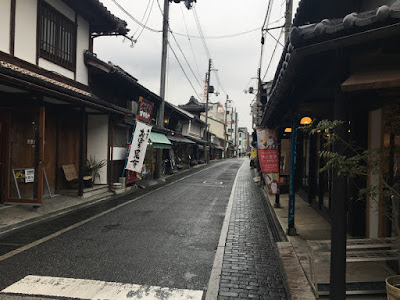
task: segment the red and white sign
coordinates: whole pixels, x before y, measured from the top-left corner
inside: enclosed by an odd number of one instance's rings
[[[279,153],[278,149],[274,150],[259,150],[258,152],[260,165],[262,173],[279,173]]]
[[[140,103],[138,116],[139,120],[145,121],[146,122],[150,122],[153,106],[152,104],[145,101],[146,100],[141,100]]]
[[[280,169],[279,162],[279,150],[277,142],[276,130],[272,129],[264,128],[266,129],[257,129],[257,135],[258,157],[261,170],[263,174],[264,179],[267,186],[270,194],[279,194],[279,173]]]

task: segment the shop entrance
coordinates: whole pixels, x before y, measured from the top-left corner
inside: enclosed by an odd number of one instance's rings
[[[15,203],[40,205],[43,197],[43,176],[44,130],[45,110],[43,106],[39,108],[17,108],[1,109],[0,116],[1,135],[0,133],[1,150],[0,154],[1,160],[1,186],[2,202],[7,203]]]

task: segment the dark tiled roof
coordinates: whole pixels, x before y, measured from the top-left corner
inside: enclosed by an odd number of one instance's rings
[[[10,76],[11,80],[19,80],[24,83],[24,86],[30,86],[35,85],[35,90],[44,91],[51,94],[53,91],[57,93],[57,98],[66,99],[75,99],[74,101],[82,102],[90,106],[91,105],[108,110],[111,110],[115,112],[126,113],[132,113],[128,110],[100,99],[95,95],[89,92],[73,86],[26,69],[5,61],[0,60],[0,74]]]
[[[110,62],[105,62],[99,59],[96,54],[95,54],[86,50],[84,55],[86,64],[89,64],[89,66],[100,69],[119,78],[126,80],[130,84],[138,88],[146,93],[146,94],[151,95],[152,98],[161,102],[160,96],[154,93],[145,87],[138,83],[138,80],[120,67]],[[97,63],[94,65],[90,65],[90,61]]]
[[[295,54],[297,49],[304,49],[308,46],[316,45],[321,42],[328,41],[338,38],[349,36],[353,34],[365,32],[371,29],[379,28],[388,25],[400,23],[400,0],[389,6],[384,5],[374,10],[358,14],[354,13],[346,15],[344,18],[336,19],[325,19],[318,23],[295,27],[292,28],[288,42],[286,44],[276,71],[263,119],[263,121],[269,117],[271,107],[275,105],[279,98],[289,86],[293,76],[293,72],[288,72],[289,69],[294,69],[299,58]]]
[[[296,27],[293,27],[290,34],[290,42],[295,48],[320,41],[330,39],[339,36],[348,35],[352,33],[360,32],[369,29],[379,27],[383,25],[399,22],[400,18],[400,5],[393,4],[391,7],[385,5],[380,7],[375,10],[357,14],[358,13],[352,13],[347,15],[343,18],[337,19],[325,19],[318,23]]]
[[[115,16],[98,0],[62,0],[68,5],[73,8],[77,11],[86,19],[90,22],[91,27],[91,31],[97,35],[106,35],[110,34],[125,35],[130,31],[127,28],[127,23],[123,20]]]

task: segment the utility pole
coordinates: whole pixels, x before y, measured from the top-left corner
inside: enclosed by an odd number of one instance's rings
[[[169,3],[171,0],[164,0],[163,21],[163,27],[162,48],[161,69],[160,92],[161,103],[159,108],[157,121],[157,125],[162,128],[164,127],[164,118],[165,96],[166,75],[167,55],[168,44],[169,18]],[[156,156],[156,160],[155,177],[160,179],[162,170],[162,155],[163,149],[157,149]],[[191,9],[192,2],[196,2],[196,0],[185,0],[185,4],[188,9]],[[173,0],[176,3],[180,3],[182,0]]]
[[[209,101],[210,85],[210,76],[212,61],[213,60],[209,59],[209,63],[208,70],[206,77],[207,79],[207,87],[206,102],[205,115],[206,121],[205,136],[206,140],[206,144],[204,148],[204,154],[205,162],[208,163],[208,151],[207,147],[209,146],[208,127],[208,105]]]
[[[159,108],[158,115],[157,125],[162,128],[164,127],[164,118],[165,96],[166,74],[167,53],[168,41],[168,34],[169,24],[168,26],[169,18],[169,0],[164,0],[163,21],[163,28],[162,47],[161,70],[160,95],[161,99],[161,103]],[[162,158],[163,149],[156,149],[156,160],[155,177],[160,179],[162,171],[162,164],[163,156]]]
[[[286,0],[286,5],[285,22],[285,41],[288,39],[292,23],[292,16],[293,4],[293,0]]]
[[[226,98],[225,107],[225,114],[224,131],[224,157],[226,160],[228,151],[227,148],[227,112],[228,112],[227,108],[228,104],[228,100],[229,96],[227,94]]]
[[[237,134],[238,118],[238,113],[236,111],[236,107],[235,110],[235,142],[236,156],[236,158],[238,153],[237,144]]]

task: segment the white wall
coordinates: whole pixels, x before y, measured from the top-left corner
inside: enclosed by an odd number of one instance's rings
[[[9,49],[10,43],[10,18],[11,4],[11,0],[0,0],[1,7],[0,12],[0,37],[1,35],[0,42],[0,51],[7,53],[10,53]]]
[[[16,19],[15,42],[15,56],[36,65],[36,50],[37,18],[37,0],[16,0]],[[84,51],[89,49],[89,23],[78,15],[77,22],[77,43],[76,64],[76,80],[83,84],[88,85],[88,71],[84,61]],[[10,11],[10,6],[11,0],[1,0],[2,9],[5,4],[5,9],[0,11],[0,21],[1,29],[0,50],[9,53]],[[75,79],[74,72],[62,67],[43,58],[39,58],[38,67],[55,72],[73,80]],[[63,14],[73,22],[75,22],[75,11],[68,6],[61,0],[45,0],[52,6]]]
[[[194,136],[201,137],[202,137],[202,134],[200,124],[196,123],[197,122],[192,122],[190,132],[189,134]]]
[[[100,115],[89,115],[88,120],[88,125],[87,148],[87,158],[94,157],[98,161],[105,159],[107,159],[108,145],[108,116]],[[100,171],[100,181],[96,181],[95,183],[106,184],[107,182],[107,166],[104,166]]]
[[[16,3],[15,33],[15,50],[14,55],[19,58],[36,65],[36,54],[37,12],[37,1],[28,0],[17,0]]]
[[[84,51],[89,49],[89,23],[85,20],[82,17],[78,16],[77,38],[77,42],[76,65],[76,80],[83,84],[88,85],[88,70],[84,62]]]
[[[188,123],[182,125],[182,134],[184,135],[188,135],[190,134],[191,126],[191,122],[193,121],[189,121]]]
[[[374,149],[382,147],[382,108],[374,111],[370,112],[370,118],[369,137],[370,135],[369,144],[369,149]],[[379,234],[379,195],[376,197],[369,197],[369,221],[368,226],[369,234],[368,238],[377,238]],[[373,186],[379,185],[379,175],[371,174],[369,182],[370,185]]]
[[[39,58],[39,67],[46,69],[64,76],[70,79],[74,80],[74,72],[60,66],[45,59],[41,58]]]

